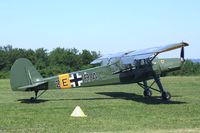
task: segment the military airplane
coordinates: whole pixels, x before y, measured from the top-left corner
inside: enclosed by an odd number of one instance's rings
[[[11,78],[10,83],[13,91],[35,91],[35,97],[32,97],[31,100],[35,100],[44,93],[47,89],[67,89],[72,88],[104,85],[132,83],[136,83],[144,89],[144,96],[149,97],[153,94],[151,90],[155,90],[161,93],[161,98],[164,100],[170,100],[171,95],[163,86],[160,80],[160,76],[164,73],[174,71],[180,69],[184,62],[184,47],[189,45],[188,43],[182,42],[181,43],[171,44],[163,46],[156,47],[140,50],[138,50],[113,54],[103,56],[91,62],[91,64],[95,64],[96,66],[92,68],[75,72],[60,74],[60,75],[47,78],[43,78],[28,59],[22,58],[16,60],[13,65],[11,69]],[[159,59],[157,56],[161,53],[176,49],[181,47],[180,58],[167,58]],[[153,83],[148,86],[147,80],[150,80],[153,79]],[[155,82],[159,89],[156,89],[152,87]],[[38,93],[39,91],[42,91],[39,96]]]

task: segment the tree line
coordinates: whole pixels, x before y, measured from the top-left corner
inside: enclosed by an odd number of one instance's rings
[[[200,76],[200,63],[196,62],[197,63],[190,61],[192,60],[186,60],[184,64],[181,69],[182,70],[178,70],[173,72],[168,73],[167,75],[180,76]]]
[[[39,48],[35,50],[30,49],[14,48],[10,45],[6,45],[8,46],[0,46],[0,78],[9,78],[9,72],[13,63],[14,63],[16,59],[21,58],[26,58],[30,60],[43,77],[46,77],[63,73],[75,71],[84,69],[91,68],[90,62],[99,57],[100,56],[100,52],[90,51],[85,49],[80,52],[77,49],[73,48],[65,49],[67,48],[62,48],[58,47],[53,50],[49,52],[45,49],[43,48]]]
[[[43,77],[46,77],[55,75],[63,73],[69,72],[91,68],[90,62],[99,57],[100,57],[100,52],[85,50],[80,51],[74,48],[69,48],[67,49],[58,47],[49,52],[45,49],[43,48],[39,48],[35,50],[30,49],[14,48],[10,45],[6,45],[8,46],[0,46],[0,78],[9,78],[9,72],[13,63],[14,63],[16,59],[21,58],[26,58],[30,60]],[[190,60],[186,60],[186,61],[181,70],[180,70],[166,74],[169,75],[179,75],[183,76],[196,75],[200,75],[200,65],[199,63],[195,63]]]

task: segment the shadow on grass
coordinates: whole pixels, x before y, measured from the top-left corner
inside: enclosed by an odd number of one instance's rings
[[[96,94],[107,96],[108,96],[110,97],[94,98],[86,98],[70,99],[48,99],[51,101],[69,100],[110,100],[117,99],[130,100],[146,104],[186,104],[186,102],[176,101],[165,101],[160,98],[160,96],[145,97],[141,95],[138,95],[134,93],[118,92],[97,92]],[[172,96],[175,97],[182,97],[177,95],[178,96]]]
[[[50,100],[39,99],[35,100],[27,99],[20,99],[16,101],[20,101],[21,103],[32,104],[36,104],[46,102]]]
[[[131,100],[142,103],[149,104],[186,104],[186,102],[176,101],[170,101],[172,100],[168,101],[163,100],[158,96],[146,97],[139,95],[138,95],[134,93],[118,92],[97,92],[99,93],[95,93],[97,94],[109,96],[113,98],[114,99],[118,99]],[[180,97],[178,96],[173,96],[176,97]]]
[[[29,99],[20,99],[16,101],[20,101],[22,103],[33,104],[37,104],[50,101],[63,101],[68,100],[66,101],[73,100],[108,100],[117,99],[130,100],[146,104],[186,104],[186,102],[176,101],[166,101],[162,100],[159,96],[145,97],[141,95],[138,95],[134,93],[120,92],[97,92],[96,94],[107,96],[109,96],[110,97],[94,98],[86,98],[70,99],[44,99],[46,100],[42,99],[33,100]],[[172,96],[175,97],[181,97],[179,96]]]
[[[51,101],[68,101],[73,100],[71,101],[76,100],[102,100],[111,99],[115,99],[113,98],[85,98],[71,99],[65,99],[61,98],[63,99],[44,99],[46,100],[42,99],[38,99],[33,101],[34,100],[26,99],[20,99],[16,100],[21,102],[19,103],[33,104],[37,104],[46,102]]]

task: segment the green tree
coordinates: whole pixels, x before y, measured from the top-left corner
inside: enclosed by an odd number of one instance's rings
[[[81,57],[81,59],[83,63],[83,65],[86,65],[90,63],[93,59],[93,57],[91,53],[89,52],[91,51],[86,50],[82,50]]]
[[[190,60],[186,60],[184,64],[181,69],[181,70],[176,71],[166,74],[169,75],[174,75],[175,76],[180,75],[184,76],[195,75],[200,75],[200,64],[199,63],[195,63]]]

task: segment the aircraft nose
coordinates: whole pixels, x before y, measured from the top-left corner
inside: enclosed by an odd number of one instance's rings
[[[179,70],[181,67],[183,63],[181,59],[179,58],[170,58],[166,59],[161,59],[160,62],[160,67],[162,72],[168,72],[176,70]]]

